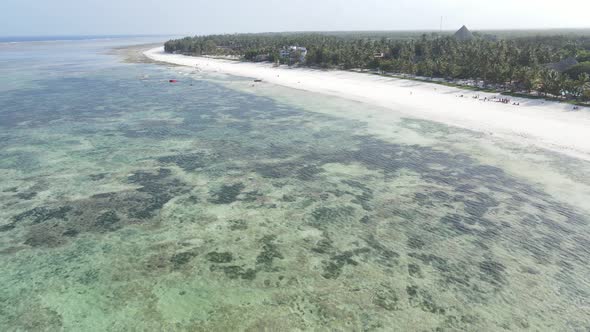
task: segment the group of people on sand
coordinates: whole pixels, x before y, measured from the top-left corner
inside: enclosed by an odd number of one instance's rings
[[[505,98],[501,98],[495,97],[495,96],[491,98],[485,97],[482,99],[481,100],[480,95],[475,95],[471,98],[476,99],[482,101],[488,101],[499,102],[505,104],[509,104],[511,103],[511,99]],[[520,106],[520,103],[518,102],[513,102],[512,105],[519,106]],[[462,98],[466,97],[464,95],[459,95],[458,97]]]

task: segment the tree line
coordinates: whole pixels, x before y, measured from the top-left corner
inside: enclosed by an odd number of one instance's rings
[[[516,91],[536,91],[542,94],[579,100],[590,101],[590,35],[566,35],[528,36],[497,39],[475,33],[476,37],[469,41],[459,41],[451,35],[429,34],[406,36],[379,34],[331,33],[266,33],[262,34],[237,34],[198,36],[168,41],[165,45],[166,52],[197,56],[206,55],[227,55],[239,57],[246,61],[267,61],[294,64],[318,68],[363,69],[388,73],[403,74],[452,80],[470,80],[483,81],[484,85]],[[279,51],[291,45],[304,46],[308,51],[304,61],[282,58]],[[548,64],[575,57],[580,63],[564,71],[557,71]]]

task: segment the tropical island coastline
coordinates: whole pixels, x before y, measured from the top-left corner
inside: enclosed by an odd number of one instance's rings
[[[454,86],[512,96],[549,99],[585,106],[590,105],[590,31],[582,30],[481,31],[471,32],[465,25],[453,34],[446,32],[393,31],[282,33],[207,35],[170,40],[163,45],[166,52],[193,56],[203,56],[260,63],[268,63],[316,69],[334,69],[358,71]]]
[[[572,105],[560,102],[509,96],[511,102],[505,103],[505,97],[495,93],[465,90],[455,87],[341,70],[325,70],[305,68],[294,68],[263,63],[243,62],[210,57],[200,57],[167,53],[162,46],[145,51],[144,55],[154,61],[196,68],[204,72],[214,72],[250,78],[272,84],[349,99],[396,111],[408,117],[426,119],[495,136],[519,143],[548,149],[590,161],[590,114],[584,106],[575,111]],[[260,82],[252,84],[262,86]]]
[[[0,243],[0,331],[410,331],[590,331],[590,36],[590,1],[551,2],[426,0],[420,1],[222,1],[126,2],[105,0],[70,4],[65,1],[5,1],[0,39]]]

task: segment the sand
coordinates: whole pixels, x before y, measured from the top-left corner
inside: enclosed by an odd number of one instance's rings
[[[152,60],[185,66],[196,67],[205,72],[214,72],[262,80],[263,84],[274,84],[358,101],[398,112],[403,116],[429,120],[480,132],[521,144],[548,149],[590,161],[590,109],[584,108],[574,111],[572,105],[557,102],[520,98],[502,97],[511,99],[510,104],[506,104],[482,100],[500,96],[492,93],[477,92],[435,84],[347,71],[276,67],[269,64],[250,63],[201,57],[193,57],[165,53],[162,46],[143,53]],[[518,102],[519,106],[511,105]],[[473,97],[478,95],[479,99]]]

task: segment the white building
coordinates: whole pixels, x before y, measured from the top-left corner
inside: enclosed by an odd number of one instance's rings
[[[300,58],[299,60],[302,62],[304,61],[308,51],[306,47],[292,46],[287,47],[289,48],[284,48],[280,50],[280,56],[284,58],[290,58],[296,55],[297,54],[299,54]]]

